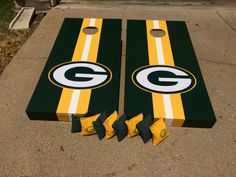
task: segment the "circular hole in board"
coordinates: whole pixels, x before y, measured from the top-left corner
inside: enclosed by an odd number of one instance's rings
[[[162,37],[166,34],[164,30],[160,29],[152,29],[151,31],[150,29],[150,34],[154,37]]]
[[[83,31],[85,34],[90,35],[96,34],[98,32],[98,28],[97,27],[93,27],[90,26],[85,28],[84,27]]]

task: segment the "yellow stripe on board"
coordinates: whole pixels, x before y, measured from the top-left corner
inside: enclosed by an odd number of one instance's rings
[[[173,115],[174,119],[172,123],[172,126],[182,126],[183,123],[185,119],[185,116],[182,102],[181,95],[179,94],[170,94],[172,106]],[[163,52],[165,60],[165,65],[175,66],[170,42],[168,30],[166,22],[166,21],[161,20],[163,21],[159,21],[159,25],[161,29],[165,31],[165,36],[163,36],[161,40],[162,40]]]
[[[98,30],[97,33],[94,34],[92,38],[90,47],[88,56],[87,61],[92,62],[96,62],[97,60],[98,51],[99,47],[101,33],[102,27],[102,19],[96,19],[95,24],[95,28],[96,26]],[[81,90],[81,95],[79,99],[79,103],[78,104],[76,113],[79,114],[84,114],[88,112],[89,105],[91,94],[92,89],[87,89],[85,90]]]
[[[82,54],[83,52],[86,39],[86,35],[87,36],[83,31],[83,29],[89,26],[90,20],[89,18],[84,18],[83,21],[80,31],[76,45],[76,47],[75,47],[72,59],[72,61],[80,61],[82,57]]]
[[[152,65],[158,65],[158,59],[157,55],[156,44],[155,37],[153,37],[150,33],[150,32],[154,27],[154,21],[152,20],[147,20],[146,22],[147,32],[148,50],[149,60],[149,64]],[[165,113],[164,106],[163,98],[162,94],[156,93],[152,93],[153,110],[154,114],[154,118],[163,118],[165,117]]]
[[[163,98],[162,94],[156,93],[152,93],[153,109],[154,114],[154,118],[163,118],[164,120],[165,116],[165,111]]]
[[[71,99],[72,97],[73,89],[65,88],[63,88],[59,102],[57,109],[57,116],[60,121],[68,121],[70,120],[68,112],[70,104]],[[85,43],[86,36],[83,32],[83,29],[89,25],[90,20],[88,19],[83,19],[83,21],[77,41],[74,51],[72,59],[72,61],[78,61],[81,59],[83,50]]]
[[[73,90],[68,88],[63,88],[59,102],[56,113],[57,113],[57,116],[60,121],[69,121],[69,116],[67,112],[68,112],[69,107],[70,103],[70,99],[72,96],[72,94]]]
[[[88,112],[89,103],[90,101],[91,93],[92,89],[84,89],[86,90],[81,90],[80,95],[80,97],[78,101],[79,101],[78,104],[76,111],[77,114],[84,114]]]
[[[95,26],[95,28],[96,26],[98,30],[97,33],[94,34],[92,40],[89,54],[88,59],[91,62],[96,62],[97,60],[98,51],[99,47],[100,39],[102,27],[102,19],[96,19]]]
[[[162,47],[165,63],[165,65],[169,65],[172,66],[176,65],[174,63],[174,61],[171,48],[169,37],[168,31],[166,23],[166,21],[165,21],[161,20],[163,21],[158,21],[159,23],[160,30],[161,28],[164,32],[165,30],[165,34],[162,38],[161,36]]]
[[[185,116],[182,102],[181,95],[181,94],[177,93],[179,94],[170,94],[172,104],[172,108],[174,117],[174,119],[171,126],[176,127],[181,127],[183,124],[185,120]]]
[[[73,89],[65,88],[63,88],[59,102],[57,109],[57,116],[60,121],[68,121],[70,120],[69,116],[70,116],[68,113],[71,102],[71,100],[73,96]],[[84,18],[83,21],[77,41],[74,51],[72,59],[72,61],[81,61],[82,56],[83,54],[86,41],[88,35],[83,32],[83,29],[90,26],[91,19],[89,18]],[[96,62],[97,58],[98,49],[100,37],[102,26],[102,19],[95,19],[95,25],[98,29],[98,31],[96,34],[92,35],[91,45],[90,46],[89,53],[85,61],[94,62]],[[85,90],[80,90],[79,98],[76,110],[76,114],[85,114],[88,110],[91,93],[91,89],[87,89]]]
[[[148,49],[149,60],[149,64],[152,65],[157,65],[158,63],[157,57],[156,46],[155,37],[153,37],[150,33],[150,31],[154,28],[154,24],[152,20],[148,20],[146,21],[147,33]]]
[[[174,119],[171,125],[172,126],[178,127],[183,125],[185,118],[185,116],[182,102],[181,95],[179,94],[169,94],[170,96],[173,115]],[[171,66],[175,66],[172,52],[171,47],[166,21],[161,20],[163,21],[158,21],[159,28],[165,31],[165,35],[161,38],[162,49],[164,60],[164,64],[167,65]],[[146,20],[148,44],[149,64],[152,65],[158,65],[158,56],[156,46],[156,39],[150,33],[151,30],[154,29],[154,21],[152,20]],[[165,113],[165,109],[164,105],[163,96],[162,94],[152,93],[153,106],[154,118],[164,118],[166,117]]]

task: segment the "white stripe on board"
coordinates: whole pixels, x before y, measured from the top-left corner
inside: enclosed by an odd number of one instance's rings
[[[95,26],[96,19],[95,18],[91,18],[90,21],[89,27],[90,26]]]
[[[165,64],[164,59],[163,50],[162,45],[161,38],[156,37],[155,39],[156,43],[157,55],[158,59],[158,63],[159,65],[163,65]],[[154,29],[160,29],[159,22],[160,21],[156,20],[154,22]]]
[[[163,52],[161,38],[156,38],[156,46],[157,50],[158,62],[159,65],[164,65],[165,64]]]
[[[166,117],[165,122],[167,126],[171,126],[171,125],[173,121],[173,112],[172,108],[171,99],[169,94],[163,94],[163,100],[164,104],[165,114]],[[155,38],[156,42],[156,47],[158,60],[158,64],[161,65],[165,65],[165,61],[163,51],[163,47],[162,45],[161,38]],[[154,20],[154,29],[160,29],[159,21],[158,20]]]
[[[87,61],[88,59],[89,50],[90,48],[93,35],[88,35],[87,34],[86,39],[83,52],[82,56],[81,61]],[[95,26],[96,19],[95,18],[91,18],[89,24],[89,26]]]
[[[77,109],[78,102],[80,95],[80,90],[73,90],[72,97],[70,102],[69,111],[68,109],[69,114],[73,114],[76,113],[76,109]]]
[[[78,104],[80,96],[80,90],[76,89],[74,89],[72,95],[71,102],[70,100],[69,112],[68,110],[69,114],[70,120],[71,118],[71,114],[75,114],[77,109]],[[88,59],[89,52],[91,44],[92,39],[92,35],[87,35],[86,38],[84,47],[82,55],[81,61],[87,61]],[[91,18],[90,21],[89,26],[95,26],[96,19],[95,18]]]
[[[81,61],[87,61],[90,47],[91,46],[92,36],[93,35],[87,35],[86,38],[85,44],[82,55]]]
[[[82,55],[81,61],[87,61],[88,59],[89,50],[91,45],[92,37],[94,35],[87,35],[86,38],[85,44]],[[89,26],[91,27],[95,26],[96,19],[95,18],[91,18],[90,21]]]
[[[173,119],[173,112],[171,103],[171,99],[169,94],[163,94],[163,98],[165,111],[166,118],[165,122],[167,126],[171,126]]]
[[[160,28],[159,25],[159,21],[157,20],[152,21],[154,22],[154,29],[159,29]]]

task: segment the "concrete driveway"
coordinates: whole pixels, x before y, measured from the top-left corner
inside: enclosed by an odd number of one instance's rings
[[[104,8],[95,6],[87,7],[82,6],[75,9],[54,9],[49,12],[31,37],[22,47],[15,57],[5,70],[0,77],[0,176],[25,176],[85,177],[117,177],[144,177],[161,176],[166,177],[173,176],[186,177],[184,176],[198,177],[235,176],[236,172],[236,72],[236,7],[209,7],[205,6],[199,7],[175,7],[165,6],[155,7],[137,6]],[[39,121],[30,121],[25,113],[26,107],[38,80],[56,37],[62,23],[65,17],[100,17],[123,18],[123,39],[125,43],[126,19],[153,19],[186,20],[190,34],[214,109],[218,121],[212,129],[170,128],[171,136],[158,146],[153,147],[150,141],[145,145],[139,136],[131,139],[125,138],[122,142],[118,143],[116,138],[99,141],[96,136],[86,137],[70,133],[70,123]],[[123,63],[125,58],[125,44],[123,50]],[[121,100],[121,111],[123,105]]]

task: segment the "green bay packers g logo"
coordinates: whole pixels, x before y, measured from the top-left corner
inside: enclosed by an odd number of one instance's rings
[[[196,79],[193,74],[186,70],[178,67],[159,65],[153,65],[149,66],[145,66],[138,69],[133,73],[132,78],[133,81],[136,86],[144,90],[149,92],[153,92],[167,94],[186,92],[190,90],[195,87],[196,83]]]
[[[86,128],[86,131],[89,133],[95,133],[96,132],[94,126],[90,126]]]
[[[60,87],[63,87],[75,89],[87,89],[100,87],[108,83],[111,79],[112,75],[110,70],[106,67],[102,65],[97,63],[87,62],[69,62],[58,65],[51,69],[48,75],[50,81],[54,84]]]

